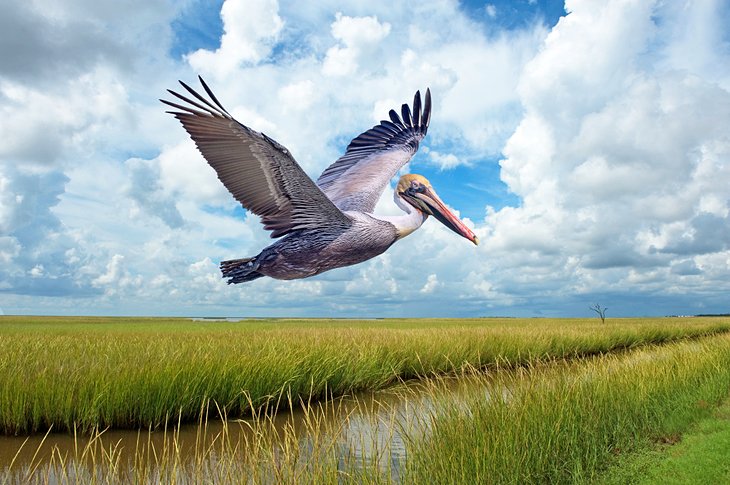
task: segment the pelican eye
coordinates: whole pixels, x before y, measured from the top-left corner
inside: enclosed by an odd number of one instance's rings
[[[415,186],[415,185],[406,189],[405,194],[412,197],[419,193],[423,193],[425,189],[425,187],[421,186]]]

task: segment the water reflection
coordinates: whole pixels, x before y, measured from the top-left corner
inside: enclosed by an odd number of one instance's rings
[[[446,399],[450,406],[458,406],[464,396],[481,387],[488,399],[484,378],[439,378],[400,384],[385,390],[334,399],[317,403],[296,403],[288,410],[271,415],[264,413],[244,419],[222,420],[217,418],[205,419],[196,424],[171,425],[161,430],[107,430],[90,436],[56,433],[26,437],[0,437],[0,483],[24,483],[34,477],[42,476],[42,482],[57,483],[80,481],[170,481],[185,483],[229,481],[225,475],[254,476],[253,481],[280,482],[296,479],[291,474],[320,472],[332,464],[331,469],[346,476],[356,470],[382,474],[397,482],[410,440],[416,440],[428,433],[430,417]]]

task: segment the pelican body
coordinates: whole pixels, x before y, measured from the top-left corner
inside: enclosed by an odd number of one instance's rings
[[[394,193],[394,201],[405,212],[401,216],[373,215],[376,203],[388,183],[416,152],[428,129],[431,110],[430,90],[426,90],[425,101],[422,108],[420,92],[415,93],[412,110],[406,103],[402,105],[400,117],[393,109],[389,114],[390,120],[384,120],[351,141],[344,155],[327,168],[315,182],[307,176],[286,148],[270,138],[236,121],[221,104],[204,81],[199,77],[208,99],[180,80],[181,85],[194,99],[169,90],[171,94],[186,104],[160,100],[177,110],[170,111],[182,124],[226,188],[246,209],[260,216],[265,229],[272,231],[271,238],[280,238],[254,257],[224,261],[219,266],[229,284],[246,282],[265,276],[285,280],[310,277],[332,269],[360,263],[385,252],[392,244],[415,231],[431,215],[455,232],[477,244],[477,236],[445,206],[427,180],[422,175],[408,174],[401,176]]]

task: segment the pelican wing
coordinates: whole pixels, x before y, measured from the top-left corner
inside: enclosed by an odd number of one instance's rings
[[[184,105],[164,100],[160,100],[178,111],[167,111],[174,115],[183,125],[208,163],[213,167],[222,183],[244,208],[260,216],[265,228],[272,231],[271,238],[279,237],[295,230],[337,226],[348,227],[352,221],[337,208],[306,174],[285,147],[263,134],[249,128],[235,120],[223,107],[200,77],[201,83],[210,99],[205,98],[183,82],[179,82],[196,100],[168,90],[173,95],[188,104]]]
[[[372,212],[381,194],[391,179],[412,157],[418,149],[419,143],[426,135],[430,120],[431,110],[431,91],[427,89],[422,112],[420,90],[415,93],[412,112],[407,104],[403,104],[401,110],[402,119],[393,109],[389,113],[390,121],[384,120],[378,125],[361,134],[351,141],[344,155],[327,168],[320,176],[317,183],[327,196],[342,210],[356,210],[364,212]]]

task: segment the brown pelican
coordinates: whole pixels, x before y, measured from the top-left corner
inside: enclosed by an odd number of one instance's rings
[[[376,203],[391,179],[414,155],[429,126],[431,107],[430,89],[426,93],[422,111],[420,91],[415,93],[412,112],[407,104],[402,104],[401,117],[390,109],[390,121],[385,120],[353,139],[342,156],[322,173],[316,183],[309,178],[286,148],[267,136],[236,121],[221,104],[200,76],[209,100],[181,81],[181,85],[195,100],[168,89],[171,94],[183,101],[186,105],[160,100],[177,111],[168,111],[180,121],[220,180],[244,208],[260,216],[265,229],[272,231],[271,238],[281,238],[253,257],[220,262],[220,269],[229,284],[246,282],[264,276],[280,279],[306,278],[333,269],[366,261],[386,251],[392,244],[413,232],[431,215],[455,232],[478,245],[477,236],[448,209],[425,178],[415,174],[402,175],[397,185],[394,196],[395,202],[406,213],[398,216],[373,215]]]

